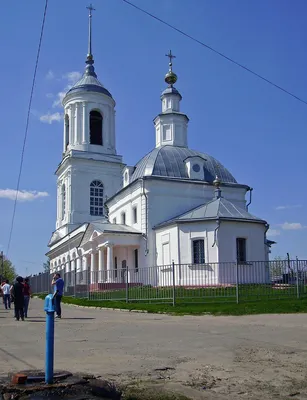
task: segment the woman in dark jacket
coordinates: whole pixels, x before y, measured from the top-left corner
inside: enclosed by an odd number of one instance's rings
[[[20,319],[20,317],[23,322],[24,320],[24,293],[23,278],[19,276],[19,277],[16,278],[16,283],[12,286],[11,290],[11,294],[14,300],[15,316],[15,318],[18,322]]]

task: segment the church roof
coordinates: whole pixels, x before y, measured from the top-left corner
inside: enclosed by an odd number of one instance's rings
[[[145,176],[154,176],[174,178],[189,179],[184,160],[189,157],[193,157],[197,156],[206,160],[204,168],[204,181],[212,184],[217,174],[223,183],[237,183],[237,182],[230,172],[218,161],[210,155],[189,149],[185,147],[181,147],[166,145],[154,149],[146,155],[136,164],[134,172],[132,176],[131,182],[136,180]]]
[[[208,220],[214,220],[218,219],[225,220],[233,220],[245,222],[253,222],[266,224],[267,222],[251,214],[246,210],[221,197],[199,206],[189,211],[174,218],[164,222],[160,224],[155,227],[156,228],[168,225],[175,223]]]
[[[92,75],[88,74],[86,70],[85,72],[80,80],[68,91],[66,95],[67,95],[71,93],[75,93],[85,91],[96,92],[104,94],[112,98],[111,94],[94,75]]]
[[[81,243],[80,246],[85,245],[83,244],[87,243],[94,231],[98,231],[102,233],[127,234],[137,234],[141,235],[142,233],[134,228],[126,225],[114,224],[111,223],[104,219],[100,219],[102,220],[97,220],[90,223],[88,226]]]
[[[172,86],[168,86],[162,93],[161,97],[165,96],[163,95],[173,94],[177,95],[181,98],[182,98],[181,94],[179,92],[176,88]]]
[[[91,4],[88,8],[89,12],[89,25],[88,48],[88,52],[86,60],[86,67],[82,77],[78,82],[74,84],[72,88],[66,93],[66,96],[72,93],[84,92],[85,91],[102,93],[112,98],[112,96],[110,93],[102,84],[97,78],[95,71],[94,64],[94,60],[92,52],[92,11],[94,9]]]

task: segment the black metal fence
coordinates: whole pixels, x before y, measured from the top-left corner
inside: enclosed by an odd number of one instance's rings
[[[65,282],[65,295],[97,301],[143,302],[152,303],[164,302],[172,304],[194,302],[227,302],[254,301],[265,297],[270,299],[289,298],[299,298],[307,296],[307,260],[297,260],[289,261],[281,261],[247,262],[242,264],[233,262],[202,264],[175,264],[142,268],[126,268],[95,271],[89,269],[77,271],[68,269],[59,271]],[[38,275],[29,277],[33,293],[46,293],[52,291],[51,282],[53,274],[43,273]]]

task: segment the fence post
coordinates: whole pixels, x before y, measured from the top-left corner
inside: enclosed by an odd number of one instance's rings
[[[300,261],[296,260],[296,280],[297,292],[297,296],[298,300],[300,298],[300,294],[299,279],[299,262]]]
[[[236,303],[239,304],[239,270],[238,261],[236,261]]]
[[[175,276],[175,265],[173,260],[172,263],[172,280],[173,286],[172,284],[173,288],[172,299],[173,305],[175,308],[176,302],[176,293]]]
[[[129,303],[129,276],[128,271],[129,273],[128,266],[129,265],[126,265],[126,303]]]

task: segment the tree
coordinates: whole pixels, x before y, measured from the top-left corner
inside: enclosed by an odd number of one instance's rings
[[[274,279],[275,278],[282,276],[286,271],[288,265],[287,264],[287,259],[286,259],[279,256],[277,257],[275,257],[273,261],[272,261],[270,265],[271,269],[271,275]]]
[[[3,253],[1,253],[0,258],[0,274],[2,279],[7,279],[11,282],[13,282],[17,275],[16,272],[15,268],[11,261],[4,256]]]
[[[43,266],[44,272],[50,272],[50,259],[46,259],[48,260],[44,263],[43,262]]]

